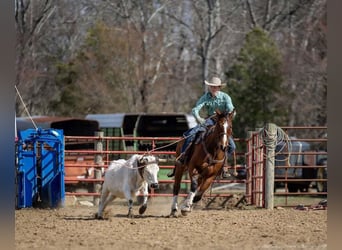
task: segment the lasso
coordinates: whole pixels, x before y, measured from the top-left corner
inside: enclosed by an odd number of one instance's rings
[[[290,154],[292,150],[292,145],[288,135],[279,127],[276,125],[272,123],[267,123],[264,127],[259,133],[263,140],[264,144],[270,151],[274,152],[274,155],[268,155],[264,157],[275,157],[276,155],[281,153],[286,146],[287,146],[288,151],[288,155],[284,160],[274,159],[277,161],[287,161],[288,165],[290,165]],[[275,149],[277,145],[282,145],[278,152],[275,152]]]

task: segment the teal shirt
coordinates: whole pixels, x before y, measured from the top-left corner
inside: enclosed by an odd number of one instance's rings
[[[201,109],[205,110],[206,114],[207,112],[208,117],[214,114],[216,110],[217,109],[218,109],[223,112],[226,111],[231,112],[235,109],[234,108],[231,98],[229,95],[221,91],[219,91],[216,96],[217,97],[213,97],[210,92],[207,92],[202,96],[200,98],[197,102],[195,107],[192,109],[192,113],[197,120],[200,116],[199,113]]]

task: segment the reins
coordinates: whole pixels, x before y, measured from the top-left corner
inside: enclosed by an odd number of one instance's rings
[[[224,162],[226,157],[225,154],[225,153],[224,151],[224,155],[223,159],[219,160],[213,159],[212,155],[209,153],[205,144],[204,140],[202,140],[202,145],[203,149],[207,156],[209,160],[209,165],[211,165],[217,163]]]
[[[207,146],[206,146],[204,138],[202,138],[201,143],[204,151],[206,155],[209,160],[208,166],[212,165],[213,164],[220,163],[222,162],[223,164],[226,159],[226,155],[224,150],[221,150],[224,152],[224,156],[223,159],[217,160],[219,159],[214,159],[212,155],[208,152]],[[219,133],[219,137],[221,137],[228,134],[226,131]],[[210,128],[209,129],[206,134],[213,131],[211,131],[209,130],[213,130],[218,123],[216,123],[216,125]]]

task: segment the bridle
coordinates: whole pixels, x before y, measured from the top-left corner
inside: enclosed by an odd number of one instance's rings
[[[224,120],[223,124],[220,124],[220,121],[217,121],[215,125],[209,129],[206,133],[207,134],[213,133],[213,130],[217,129],[217,126],[221,126],[225,127],[224,123],[225,124],[227,124],[227,126],[219,135],[220,140],[223,136],[226,136],[226,144],[223,148],[221,144],[220,150],[221,149],[224,152],[225,152],[226,148],[228,145],[229,141],[228,132],[227,132],[230,127],[229,124],[229,119],[227,116],[230,114],[226,114],[224,117],[225,121]],[[201,141],[203,149],[209,160],[209,165],[215,164],[218,163],[222,163],[224,162],[226,158],[226,154],[224,153],[224,155],[225,156],[221,159],[214,159],[212,155],[212,154],[209,153],[204,139],[201,140]]]
[[[154,156],[155,158],[155,160],[153,161],[149,161],[145,158],[144,157],[146,156],[142,156],[142,158],[137,160],[138,170],[139,173],[142,178],[143,179],[144,179],[143,175],[144,173],[145,167],[149,165],[156,164],[160,163],[159,162],[159,161],[158,157]]]
[[[225,138],[224,141],[225,139],[224,145],[221,145],[221,150],[224,151],[226,150],[226,147],[228,147],[229,141],[228,129],[230,129],[229,118],[228,119],[226,115],[224,118],[224,121],[222,125],[220,123],[220,126],[223,126],[224,129],[222,130],[224,131],[219,134],[219,136],[222,141],[222,137],[226,137]]]

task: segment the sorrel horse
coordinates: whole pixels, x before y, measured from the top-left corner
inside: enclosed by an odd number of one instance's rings
[[[173,192],[173,198],[170,216],[177,216],[178,208],[178,196],[182,177],[184,172],[188,170],[191,186],[187,197],[181,207],[181,213],[184,215],[191,211],[193,202],[195,203],[199,201],[214,179],[220,172],[225,163],[226,157],[226,150],[228,146],[229,138],[232,134],[232,124],[233,112],[221,112],[217,110],[215,115],[211,116],[215,120],[215,124],[197,136],[188,151],[188,156],[183,165],[178,165],[175,169],[175,174]],[[176,159],[180,154],[184,140],[178,142],[176,149]]]

